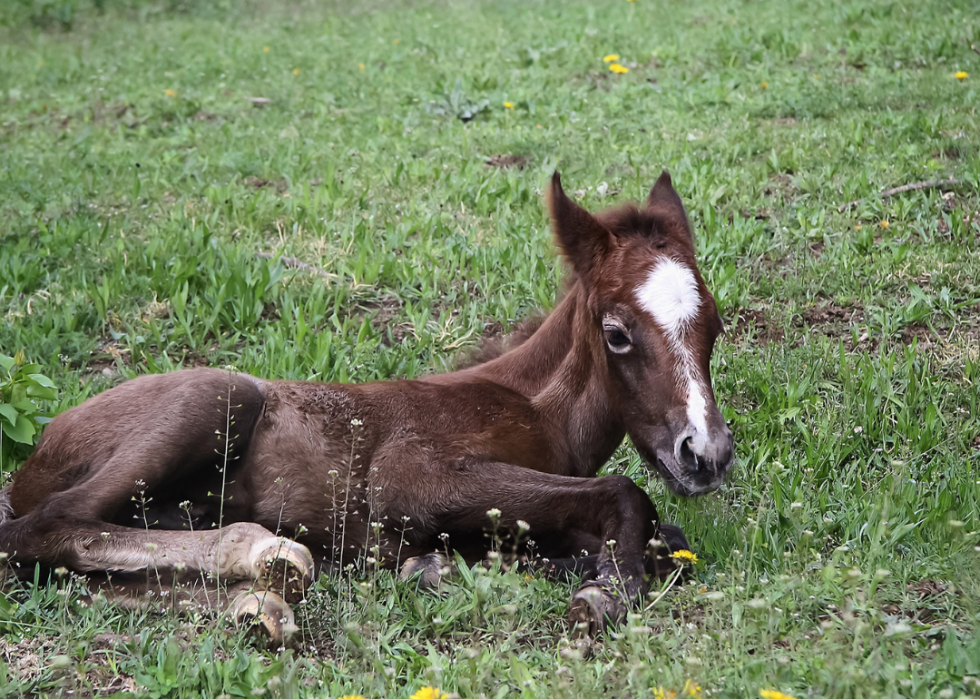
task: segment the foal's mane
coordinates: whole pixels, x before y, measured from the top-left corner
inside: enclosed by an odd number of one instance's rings
[[[509,351],[523,344],[539,329],[546,319],[548,314],[540,310],[534,312],[515,326],[509,333],[490,336],[485,336],[476,347],[469,351],[465,352],[457,362],[457,369],[464,369],[483,364],[495,359]]]
[[[456,369],[461,370],[487,363],[522,345],[538,331],[547,319],[551,312],[558,307],[577,279],[574,271],[569,270],[561,290],[557,295],[553,308],[547,311],[542,309],[533,310],[527,317],[517,323],[510,332],[483,337],[478,345],[473,349],[463,353],[457,361]]]

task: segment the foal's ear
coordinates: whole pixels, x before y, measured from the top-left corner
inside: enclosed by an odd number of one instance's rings
[[[690,228],[682,201],[673,186],[671,178],[668,172],[664,170],[652,188],[647,201],[647,208],[655,209],[673,218],[690,232]]]
[[[573,202],[563,191],[559,174],[556,170],[546,195],[556,241],[563,253],[573,266],[577,274],[584,280],[590,279],[592,271],[609,249],[611,244],[610,234],[590,213]]]

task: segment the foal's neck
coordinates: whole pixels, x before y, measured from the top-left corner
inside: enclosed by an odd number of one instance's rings
[[[521,345],[490,362],[473,368],[475,373],[527,396],[546,420],[559,430],[563,437],[563,444],[555,445],[559,463],[551,464],[548,470],[574,476],[592,476],[603,465],[623,439],[625,431],[610,391],[610,383],[601,336],[588,313],[585,289],[577,280],[562,300],[537,331]]]

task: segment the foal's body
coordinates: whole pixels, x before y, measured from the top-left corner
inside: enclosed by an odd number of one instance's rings
[[[15,518],[0,524],[0,549],[16,561],[68,566],[79,571],[199,570],[226,578],[264,581],[288,600],[298,597],[313,571],[313,559],[344,564],[364,555],[390,567],[448,546],[466,549],[482,542],[493,508],[500,511],[494,526],[512,530],[527,526],[547,557],[593,554],[596,581],[573,598],[573,617],[599,627],[605,615],[622,613],[621,600],[642,592],[646,546],[658,533],[657,513],[647,494],[623,475],[593,478],[627,433],[676,491],[692,495],[716,488],[731,462],[731,437],[711,396],[707,362],[719,325],[713,302],[697,272],[684,209],[665,174],[654,189],[646,208],[593,217],[566,198],[556,177],[549,194],[556,235],[577,275],[563,301],[524,343],[493,360],[462,371],[415,380],[352,385],[272,381],[211,369],[141,377],[106,392],[57,417],[15,480],[9,495]],[[679,297],[663,308],[645,306],[653,292],[670,296],[674,282],[663,283],[664,271],[680,275]],[[269,597],[265,596],[245,610],[258,616]]]

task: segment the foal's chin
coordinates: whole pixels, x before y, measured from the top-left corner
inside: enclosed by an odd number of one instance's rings
[[[685,497],[696,497],[708,494],[718,489],[724,481],[725,473],[717,474],[710,478],[706,479],[700,474],[693,476],[685,473],[685,467],[676,462],[672,454],[662,456],[658,454],[655,458],[647,460],[655,465],[656,470],[670,491],[677,495]]]

